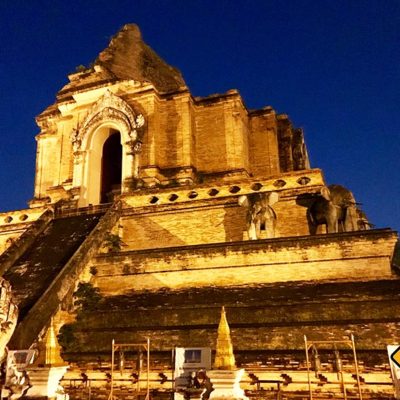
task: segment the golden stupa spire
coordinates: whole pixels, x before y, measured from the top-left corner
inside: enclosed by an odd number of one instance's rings
[[[216,350],[215,365],[215,369],[232,370],[236,369],[235,358],[234,359],[233,348],[232,343],[230,335],[230,329],[227,321],[224,307],[222,307],[220,320],[218,328],[218,333]]]
[[[43,339],[38,346],[39,354],[37,359],[35,362],[36,365],[43,365],[50,366],[63,365],[65,364],[64,360],[60,357],[61,348],[58,342],[55,332],[54,322],[52,318],[48,329]]]

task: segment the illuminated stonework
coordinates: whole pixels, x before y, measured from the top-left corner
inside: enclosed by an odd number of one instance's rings
[[[38,116],[37,155],[34,196],[28,209],[0,213],[0,272],[11,285],[14,301],[21,315],[8,347],[21,350],[34,346],[51,321],[63,351],[62,358],[72,365],[63,384],[73,400],[82,396],[66,383],[70,379],[91,379],[91,398],[104,397],[109,384],[105,371],[110,365],[111,339],[117,343],[144,342],[151,338],[151,385],[159,390],[172,375],[171,348],[228,348],[228,367],[236,365],[250,375],[245,380],[281,382],[287,391],[307,390],[304,354],[304,334],[311,340],[355,334],[362,374],[370,391],[388,392],[389,374],[379,372],[375,365],[387,366],[386,345],[399,342],[400,325],[395,311],[400,304],[399,280],[391,262],[398,234],[389,229],[373,229],[349,190],[339,185],[327,185],[321,170],[310,167],[303,131],[293,126],[287,115],[277,113],[271,106],[249,111],[237,89],[203,98],[192,96],[179,71],[165,63],[142,39],[137,25],[126,25],[100,54],[93,66],[68,76],[69,82],[57,93],[55,102]],[[235,356],[227,343],[217,346],[218,312],[224,304],[228,311]],[[140,359],[119,375],[123,383],[141,376],[139,386],[145,386]],[[340,383],[336,374],[328,370],[325,375],[327,392]],[[320,389],[322,378],[317,376],[310,384]],[[322,364],[331,369],[332,361],[327,358]],[[355,380],[347,370],[345,382]],[[240,390],[237,371],[234,377]],[[247,390],[256,387],[247,383]]]

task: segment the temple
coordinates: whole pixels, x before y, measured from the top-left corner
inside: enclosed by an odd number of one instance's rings
[[[303,130],[294,126],[288,116],[268,107],[249,111],[237,89],[204,97],[193,97],[178,69],[167,64],[143,40],[137,25],[124,25],[90,67],[80,67],[56,95],[55,102],[38,115],[37,151],[34,194],[28,208],[0,214],[0,269],[2,278],[1,299],[12,312],[0,316],[8,331],[1,343],[12,355],[22,351],[60,352],[57,356],[42,355],[26,367],[19,363],[3,384],[3,397],[57,397],[62,392],[74,399],[86,399],[89,381],[91,398],[105,398],[113,387],[120,398],[126,399],[152,392],[152,398],[165,398],[175,386],[178,356],[170,358],[175,348],[188,349],[183,364],[194,373],[209,349],[214,360],[221,306],[225,308],[236,366],[245,370],[241,383],[247,395],[262,396],[263,389],[279,394],[318,392],[340,397],[363,394],[364,398],[390,398],[393,390],[387,346],[400,343],[400,319],[396,309],[400,304],[400,280],[392,260],[398,234],[389,228],[374,229],[349,189],[337,184],[327,184],[321,170],[310,166]],[[57,388],[34,385],[36,374],[50,375],[57,370]],[[190,382],[181,384],[175,395],[182,398],[201,398],[192,387]],[[111,358],[119,365],[118,379],[110,378]],[[31,376],[30,388],[18,373]],[[353,337],[354,349],[341,340]],[[115,361],[113,342],[120,346]]]

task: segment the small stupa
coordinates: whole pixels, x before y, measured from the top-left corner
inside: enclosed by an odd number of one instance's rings
[[[59,344],[55,333],[55,329],[53,320],[52,319],[50,325],[42,341],[39,342],[38,347],[39,354],[34,364],[36,366],[44,367],[65,366],[66,364],[60,356],[61,348]]]
[[[221,316],[218,328],[218,333],[216,349],[216,354],[215,361],[214,365],[215,369],[231,370],[235,370],[236,368],[235,358],[233,352],[233,348],[230,333],[230,329],[226,317],[225,308],[223,305],[221,312]]]
[[[60,354],[61,348],[56,337],[54,321],[51,319],[49,327],[42,341],[38,342],[38,349],[39,353],[37,358],[34,363],[26,368],[29,378],[31,386],[27,393],[27,396],[32,397],[43,397],[50,399],[63,398],[62,390],[59,386],[59,381],[65,373],[68,368],[68,364],[62,359]]]
[[[213,386],[213,390],[210,395],[210,400],[222,399],[227,400],[233,399],[248,400],[242,388],[241,390],[240,383],[241,379],[244,373],[244,369],[237,369],[233,352],[233,347],[229,327],[226,316],[225,308],[222,307],[220,320],[218,328],[218,333],[216,349],[216,355],[214,365],[214,369],[209,372],[208,375]]]

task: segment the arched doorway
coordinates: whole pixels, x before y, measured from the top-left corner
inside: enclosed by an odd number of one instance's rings
[[[112,129],[109,136],[104,143],[102,152],[101,167],[101,178],[100,203],[107,203],[112,202],[115,196],[121,194],[122,168],[122,149],[120,132]]]
[[[130,182],[137,178],[138,164],[138,157],[133,147],[138,138],[137,129],[143,126],[143,118],[142,114],[136,115],[128,104],[118,97],[107,91],[94,105],[77,133],[74,137],[73,146],[74,155],[73,188],[79,188],[78,207],[84,207],[112,202],[117,194],[126,193],[130,187]]]

